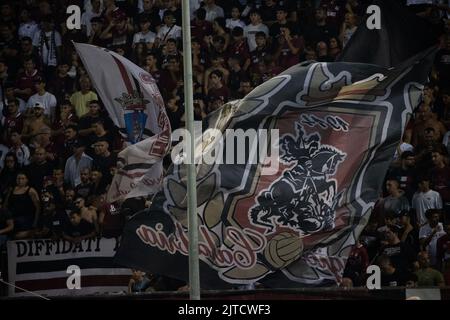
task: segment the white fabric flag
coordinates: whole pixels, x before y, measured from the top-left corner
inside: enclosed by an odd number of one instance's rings
[[[108,195],[108,201],[115,201],[133,197],[145,196],[155,193],[160,189],[163,173],[162,160],[169,150],[171,135],[170,123],[165,111],[163,99],[153,78],[150,74],[127,59],[106,49],[86,44],[73,43],[92,81],[112,120],[130,145],[118,154],[118,171],[114,177]]]

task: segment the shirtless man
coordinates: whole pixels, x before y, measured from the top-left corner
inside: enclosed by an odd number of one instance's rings
[[[81,214],[81,218],[89,222],[90,223],[94,224],[97,234],[99,230],[98,219],[97,210],[96,208],[92,206],[86,207],[84,198],[80,197],[79,197],[74,201],[75,206],[79,209]]]
[[[29,140],[33,138],[41,132],[45,127],[50,128],[50,122],[44,114],[44,107],[41,103],[36,103],[28,113],[27,111],[27,116],[24,122],[24,126],[22,134],[22,138],[25,140]]]
[[[429,103],[425,102],[419,107],[416,123],[415,121],[413,131],[412,144],[415,148],[425,143],[425,128],[434,128],[435,137],[434,138],[438,141],[442,141],[442,139],[447,130],[443,123],[441,121],[437,120],[437,116],[431,110]],[[425,101],[428,99],[424,96]]]

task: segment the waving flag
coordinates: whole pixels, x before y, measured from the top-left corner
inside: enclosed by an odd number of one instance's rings
[[[197,184],[199,231],[199,248],[201,263],[201,283],[203,288],[224,288],[232,284],[249,284],[258,281],[270,287],[291,287],[333,284],[340,281],[349,253],[367,222],[382,185],[383,179],[403,133],[408,118],[419,104],[423,87],[432,64],[434,49],[430,49],[395,68],[387,68],[366,64],[338,62],[332,63],[307,62],[293,67],[257,87],[241,101],[228,104],[208,117],[205,122],[209,129],[219,130],[227,143],[227,130],[278,130],[278,138],[269,137],[271,145],[279,146],[278,166],[275,172],[268,173],[263,160],[256,164],[248,161],[242,164],[197,164]],[[164,179],[162,192],[157,194],[150,209],[135,216],[127,225],[116,259],[119,264],[181,279],[188,280],[188,252],[186,182],[185,166],[175,164]],[[225,156],[230,150],[209,136],[207,129],[195,148],[204,153],[216,144]]]
[[[106,49],[86,44],[76,43],[74,45],[93,83],[111,118],[130,145],[118,155],[118,172],[115,176],[108,194],[109,201],[114,201],[125,198],[143,196],[154,193],[160,189],[163,172],[162,160],[168,151],[171,138],[171,132],[170,123],[164,108],[164,103],[156,84],[151,75],[125,58]]]
[[[375,0],[372,4],[380,7],[380,29],[367,29],[367,20],[373,13],[364,17],[358,28],[347,44],[338,58],[338,61],[349,62],[369,63],[386,67],[390,67],[398,65],[409,58],[417,54],[438,43],[438,39],[431,23],[424,19],[405,9],[403,5],[399,1],[387,0]]]

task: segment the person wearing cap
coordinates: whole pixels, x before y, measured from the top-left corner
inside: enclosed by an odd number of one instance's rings
[[[46,91],[46,83],[43,78],[35,83],[36,94],[32,95],[27,103],[27,108],[40,107],[44,107],[44,114],[49,117],[50,121],[53,122],[55,118],[56,114],[57,99],[54,95]]]
[[[40,103],[36,103],[33,107],[28,109],[24,123],[24,128],[22,132],[22,136],[25,141],[27,141],[33,138],[38,134],[42,127],[50,127],[51,125],[49,119],[45,116],[44,112],[45,110],[44,106]]]
[[[80,141],[76,141],[72,146],[73,154],[67,160],[65,165],[64,176],[64,180],[70,187],[74,188],[81,183],[81,179],[80,175],[82,169],[87,168],[92,168],[93,159],[89,156],[85,154],[85,147]]]

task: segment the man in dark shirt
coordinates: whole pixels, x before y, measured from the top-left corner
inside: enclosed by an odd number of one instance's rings
[[[393,226],[389,226],[384,233],[385,239],[387,244],[381,248],[380,253],[381,255],[385,255],[389,257],[394,267],[400,271],[398,272],[406,272],[412,268],[412,264],[415,260],[415,253],[411,247],[407,244],[400,241],[399,236],[399,231],[398,227]]]
[[[117,163],[117,156],[110,152],[108,140],[100,138],[94,145],[94,151],[95,155],[94,158],[93,167],[102,173],[102,182],[106,185],[110,184],[112,180],[111,168],[115,167]]]
[[[210,80],[211,87],[208,92],[207,99],[211,105],[213,100],[220,99],[225,103],[228,102],[229,96],[230,96],[229,89],[223,85],[223,76],[222,72],[218,70],[215,70],[211,72],[209,82]]]
[[[84,168],[80,170],[80,177],[81,183],[76,186],[75,188],[75,192],[77,197],[81,197],[85,199],[89,199],[89,198],[93,193],[93,186],[90,180],[91,172],[92,171],[88,168]]]
[[[393,265],[389,256],[383,255],[378,258],[377,264],[380,266],[382,272],[381,275],[381,287],[400,287],[405,286],[409,278],[409,272],[401,272]]]
[[[400,167],[393,168],[388,172],[387,177],[392,177],[396,179],[400,183],[399,187],[405,192],[405,196],[406,196],[410,202],[417,187],[416,179],[417,173],[415,166],[415,154],[411,151],[404,151],[401,155],[401,163]]]
[[[63,231],[63,238],[71,242],[79,242],[86,239],[91,238],[95,236],[95,228],[93,224],[81,218],[81,214],[78,209],[74,210],[70,213],[69,219],[69,223],[66,224]]]
[[[299,29],[297,25],[293,23],[292,23],[287,20],[288,14],[287,8],[282,6],[278,6],[276,10],[276,14],[277,22],[272,25],[269,30],[269,33],[272,38],[275,39],[280,36],[282,36],[281,28],[288,28],[292,31],[292,35],[293,34],[299,35]]]
[[[317,8],[315,14],[315,24],[312,26],[306,29],[305,36],[307,45],[315,48],[318,42],[323,41],[328,43],[330,38],[337,37],[338,32],[335,28],[327,23],[326,18],[326,12],[324,8]]]
[[[26,171],[28,175],[30,184],[32,187],[39,191],[42,190],[43,186],[44,177],[52,176],[54,167],[52,163],[48,162],[46,158],[47,157],[47,153],[45,149],[41,147],[37,147],[35,151],[33,158],[32,163],[26,167]]]
[[[102,107],[99,101],[95,100],[89,101],[89,109],[88,113],[81,117],[79,121],[78,126],[79,134],[82,139],[85,139],[86,143],[95,139],[95,129],[92,125],[96,122],[100,120],[104,121],[104,126],[106,130],[111,132],[113,130],[114,126],[111,120],[108,115],[102,112]]]
[[[172,131],[173,131],[181,127],[182,118],[184,113],[184,108],[181,107],[179,102],[177,98],[172,96],[172,97],[168,99],[166,106],[166,110],[171,126]]]

